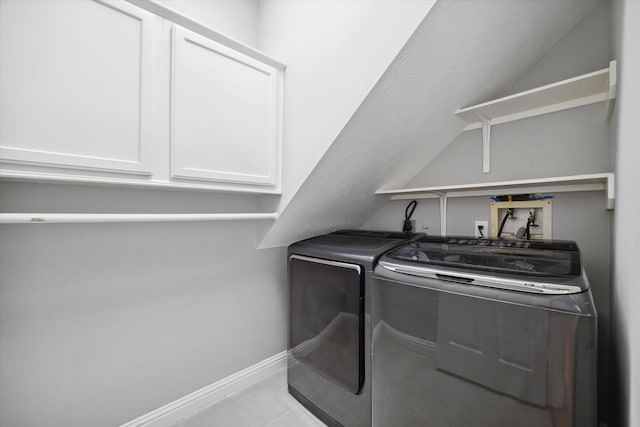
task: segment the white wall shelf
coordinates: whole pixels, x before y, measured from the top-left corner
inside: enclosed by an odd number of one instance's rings
[[[32,224],[55,223],[120,223],[143,222],[184,222],[207,221],[272,220],[277,220],[278,213],[226,213],[192,214],[105,214],[83,213],[0,213],[0,224]]]
[[[613,173],[598,173],[592,174],[508,181],[441,186],[384,190],[384,189],[377,190],[375,195],[387,195],[393,200],[440,198],[441,235],[447,235],[447,198],[472,197],[493,196],[515,194],[544,194],[566,192],[605,191],[606,209],[610,210],[614,209],[615,195],[615,177]]]
[[[462,129],[465,131],[482,128],[483,134],[483,172],[488,173],[490,169],[490,127],[495,125],[578,107],[601,102],[605,103],[605,112],[607,120],[611,119],[616,95],[616,62],[614,59],[607,68],[565,80],[458,110],[454,113],[468,124]]]
[[[600,102],[611,104],[615,98],[616,84],[616,60],[610,62],[610,66],[604,69],[508,96],[458,110],[455,114],[467,123],[463,131],[481,128],[483,123],[487,120],[493,125],[513,121]],[[609,118],[612,110],[606,108],[607,118]]]
[[[560,192],[595,191],[605,191],[607,209],[614,209],[614,173],[598,173],[592,174],[519,180],[442,186],[385,190],[383,189],[376,191],[375,195],[389,195],[391,200],[430,198],[437,198],[444,194],[448,197],[464,197],[493,196],[511,194],[536,194]]]
[[[437,198],[445,195],[449,198],[460,197],[494,196],[512,194],[535,194],[565,192],[592,191],[605,191],[607,209],[613,209],[615,200],[614,193],[614,173],[598,173],[592,174],[520,180],[443,186],[412,188],[389,190],[377,190],[375,195],[389,195],[391,200]]]

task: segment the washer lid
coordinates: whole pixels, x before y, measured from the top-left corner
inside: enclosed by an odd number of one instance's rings
[[[515,241],[492,239],[478,239],[467,237],[436,237],[429,236],[401,246],[387,253],[385,257],[387,261],[396,261],[416,267],[440,267],[470,270],[489,273],[493,275],[523,276],[543,278],[575,278],[580,276],[582,272],[579,250],[575,242],[563,241]]]

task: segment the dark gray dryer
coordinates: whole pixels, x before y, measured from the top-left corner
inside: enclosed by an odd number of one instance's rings
[[[305,240],[291,245],[288,250],[290,297],[290,316],[288,378],[289,392],[307,408],[327,424],[333,426],[371,426],[371,312],[370,295],[372,270],[379,256],[417,236],[413,234],[375,231],[344,230]]]
[[[392,250],[380,259],[373,278],[373,351],[372,374],[373,426],[381,426],[593,427],[597,426],[596,360],[597,350],[596,313],[578,248],[574,242],[481,240],[457,237],[425,237]]]

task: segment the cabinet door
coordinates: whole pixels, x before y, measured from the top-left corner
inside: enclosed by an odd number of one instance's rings
[[[280,126],[280,71],[211,40],[174,25],[173,33],[172,68],[172,178],[204,180],[222,183],[274,189],[279,188]]]
[[[149,155],[151,59],[151,14],[124,1],[62,0],[0,1],[0,148],[0,157],[3,162],[49,167],[130,173],[143,176],[149,173]]]

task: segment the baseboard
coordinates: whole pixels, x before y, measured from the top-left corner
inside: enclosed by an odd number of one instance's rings
[[[197,412],[202,409],[219,401],[230,395],[239,391],[257,382],[271,374],[286,368],[287,364],[288,351],[284,351],[231,375],[168,404],[122,425],[121,427],[165,427],[175,424],[182,419]]]

